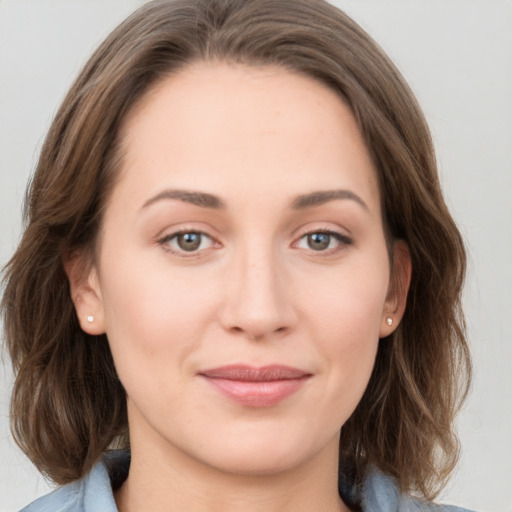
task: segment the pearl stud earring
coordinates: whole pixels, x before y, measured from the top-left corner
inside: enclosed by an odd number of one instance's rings
[[[93,323],[94,321],[94,317],[93,315],[89,315],[87,316],[87,320],[89,323]]]
[[[387,326],[392,326],[393,322],[393,319],[391,317],[387,317],[386,322],[389,325]]]

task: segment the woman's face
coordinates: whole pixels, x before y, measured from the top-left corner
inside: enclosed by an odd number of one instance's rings
[[[123,131],[125,155],[120,175],[106,208],[95,265],[84,284],[74,286],[76,307],[85,331],[95,334],[106,331],[120,379],[127,393],[132,449],[184,458],[227,472],[262,473],[285,470],[322,456],[336,457],[339,431],[360,400],[373,369],[379,338],[389,335],[399,321],[405,299],[390,292],[390,268],[374,167],[351,113],[336,94],[315,80],[274,67],[249,67],[198,63],[164,80],[140,101],[129,117]],[[92,313],[94,324],[85,320]]]

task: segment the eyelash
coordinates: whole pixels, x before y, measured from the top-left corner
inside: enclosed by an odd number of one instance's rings
[[[336,240],[336,247],[327,248],[324,250],[317,250],[310,248],[305,250],[308,250],[315,254],[326,256],[334,255],[340,251],[345,247],[349,246],[353,244],[353,240],[348,236],[333,230],[329,229],[315,229],[303,233],[293,245],[296,246],[304,239],[313,235],[325,235]],[[329,246],[330,244],[332,240],[329,240]]]
[[[165,236],[157,241],[162,247],[167,251],[184,258],[200,257],[202,251],[208,250],[216,244],[220,247],[222,245],[206,233],[202,231],[191,229],[184,229]],[[325,235],[335,239],[337,243],[337,247],[318,250],[308,248],[314,255],[315,253],[327,256],[337,253],[345,247],[353,244],[353,240],[348,236],[329,229],[317,229],[302,233],[300,237],[291,246],[298,249],[298,244],[304,239],[313,235]],[[169,243],[173,240],[177,240],[180,235],[198,235],[201,237],[200,244],[201,246],[205,237],[213,243],[211,247],[201,249],[200,247],[195,250],[188,251],[181,249],[171,247]],[[332,240],[329,240],[329,246],[330,244]]]
[[[210,249],[210,247],[201,249],[200,247],[196,250],[191,251],[187,251],[183,249],[175,248],[171,247],[169,243],[175,239],[177,240],[179,236],[184,235],[199,235],[201,238],[200,244],[202,245],[204,237],[212,241],[212,246],[216,244],[219,245],[213,238],[204,232],[199,230],[189,229],[184,229],[170,234],[158,240],[158,244],[162,246],[165,250],[180,257],[188,258],[197,257],[199,256],[201,251],[204,251]]]

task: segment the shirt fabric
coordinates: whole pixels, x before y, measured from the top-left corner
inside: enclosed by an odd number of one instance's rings
[[[40,498],[21,510],[20,512],[118,512],[114,499],[113,488],[118,488],[127,477],[130,463],[130,453],[118,451],[109,453],[83,478],[70,484],[63,486]],[[359,503],[363,512],[471,512],[463,508],[445,505],[438,505],[428,502],[421,501],[399,492],[396,484],[393,479],[374,468],[369,471],[360,491],[340,474],[340,494],[347,503]]]

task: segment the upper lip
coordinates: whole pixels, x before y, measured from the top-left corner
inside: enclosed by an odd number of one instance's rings
[[[257,367],[246,365],[228,365],[220,367],[204,370],[199,372],[200,375],[210,378],[214,378],[250,382],[266,382],[283,380],[298,379],[312,375],[310,373],[300,369],[288,366],[280,365],[272,365]]]

